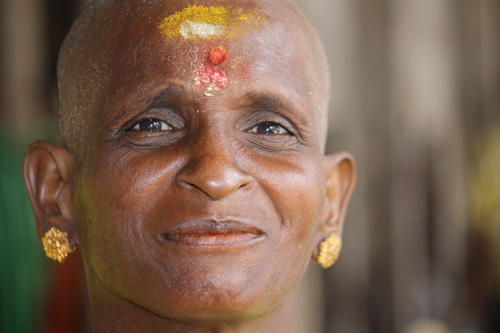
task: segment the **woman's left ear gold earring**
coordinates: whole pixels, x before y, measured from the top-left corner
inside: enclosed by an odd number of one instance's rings
[[[61,231],[53,226],[49,231],[47,231],[42,239],[42,243],[47,257],[56,261],[63,263],[67,256],[75,250],[75,248],[71,248],[69,244],[67,232]]]
[[[320,243],[319,248],[319,254],[317,260],[318,264],[320,264],[325,270],[334,264],[338,258],[341,250],[342,242],[340,237],[333,233],[330,236]]]

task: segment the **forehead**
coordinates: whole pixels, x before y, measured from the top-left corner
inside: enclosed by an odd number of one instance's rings
[[[154,7],[145,7],[125,11],[125,15],[116,18],[108,38],[108,82],[104,110],[114,110],[136,104],[142,100],[146,103],[173,86],[180,86],[193,97],[208,98],[213,97],[239,99],[243,95],[264,93],[293,101],[306,113],[312,113],[311,86],[310,74],[306,67],[307,60],[301,46],[302,33],[292,22],[272,17],[265,9],[257,9],[248,2],[243,6],[235,7],[217,2],[217,5],[187,5],[177,2],[171,3],[167,2]],[[223,50],[225,60],[221,64],[219,59],[213,60],[211,56],[214,50]]]

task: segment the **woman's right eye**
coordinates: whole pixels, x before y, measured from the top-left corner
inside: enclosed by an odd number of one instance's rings
[[[149,118],[147,119],[143,119],[137,122],[134,126],[129,129],[132,131],[145,131],[150,132],[169,131],[173,130],[173,128],[163,121],[153,118]]]

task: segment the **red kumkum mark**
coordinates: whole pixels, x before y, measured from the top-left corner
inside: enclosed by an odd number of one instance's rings
[[[226,74],[221,68],[217,66],[213,68],[203,65],[195,69],[195,76],[196,74],[195,82],[195,86],[199,89],[206,89],[210,90],[217,89],[223,89],[227,85],[228,81]]]
[[[218,47],[211,50],[208,59],[209,57],[210,62],[215,65],[219,65],[225,62],[227,58],[227,54],[226,50],[222,47]]]

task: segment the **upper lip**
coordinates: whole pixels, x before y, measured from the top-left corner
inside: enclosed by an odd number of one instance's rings
[[[170,236],[190,234],[198,234],[202,235],[207,234],[215,235],[220,234],[252,234],[256,236],[262,236],[266,234],[263,230],[250,223],[233,219],[229,220],[219,220],[208,218],[190,220],[173,225],[175,226],[170,227],[163,232],[166,237]]]

